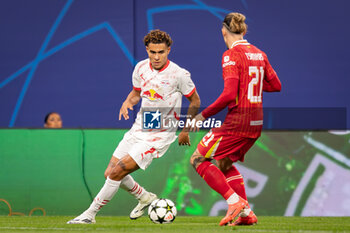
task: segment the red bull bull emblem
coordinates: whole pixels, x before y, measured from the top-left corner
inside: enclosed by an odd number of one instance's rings
[[[162,99],[163,101],[163,97],[159,94],[153,89],[149,89],[151,90],[145,91],[144,90],[143,95],[147,97],[148,97],[149,100],[155,100]]]

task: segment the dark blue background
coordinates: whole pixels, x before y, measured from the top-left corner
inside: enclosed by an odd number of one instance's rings
[[[225,49],[221,34],[221,21],[227,12],[238,11],[247,15],[248,31],[246,39],[267,53],[270,61],[282,81],[282,93],[264,94],[264,106],[269,107],[323,108],[332,107],[350,107],[350,95],[348,90],[350,82],[348,71],[350,65],[349,48],[347,44],[350,39],[350,15],[346,12],[350,7],[350,2],[345,0],[321,1],[292,0],[288,1],[234,0],[181,0],[177,1],[163,0],[136,0],[132,1],[112,0],[77,0],[73,1],[57,0],[2,0],[0,6],[0,127],[42,127],[44,117],[48,111],[57,111],[62,115],[64,127],[91,127],[114,128],[129,127],[132,121],[117,121],[119,108],[131,89],[131,73],[136,62],[147,57],[142,40],[144,35],[151,29],[159,28],[168,32],[174,39],[170,59],[190,71],[204,106],[208,106],[221,93],[223,86],[221,75],[221,56]],[[350,117],[346,116],[348,127]]]

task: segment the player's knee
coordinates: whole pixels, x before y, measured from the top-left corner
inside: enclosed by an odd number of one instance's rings
[[[201,154],[197,153],[197,152],[196,150],[192,156],[191,155],[190,164],[195,168],[193,169],[197,169],[197,168],[200,164],[206,160],[205,157],[204,158]]]
[[[111,169],[110,166],[108,166],[105,171],[104,174],[105,179],[107,179],[107,178],[109,175]]]
[[[193,167],[194,161],[194,159],[197,157],[193,154],[190,159],[190,163]]]
[[[104,173],[104,176],[106,180],[107,178],[110,174],[113,169],[118,162],[120,160],[115,157],[113,155]]]
[[[111,179],[116,180],[120,180],[124,178],[127,174],[126,171],[125,171],[119,166],[115,166],[111,171],[106,174],[105,174],[107,178],[107,176]]]
[[[109,172],[107,168],[106,171],[105,170],[104,175],[104,176],[106,180],[109,175]]]
[[[196,150],[192,155],[190,159],[190,164],[193,165],[194,161],[194,159],[199,155],[196,154]]]

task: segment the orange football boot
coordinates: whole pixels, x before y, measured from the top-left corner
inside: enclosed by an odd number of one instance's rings
[[[229,226],[244,225],[253,225],[257,224],[258,221],[256,216],[253,211],[250,211],[249,215],[246,217],[240,217],[233,223],[228,225],[231,225]]]
[[[233,204],[229,204],[227,213],[225,217],[221,220],[219,225],[221,226],[225,225],[234,219],[248,203],[247,201],[240,197],[239,196],[239,201]]]

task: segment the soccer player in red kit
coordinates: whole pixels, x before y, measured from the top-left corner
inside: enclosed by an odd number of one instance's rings
[[[223,22],[222,33],[225,43],[228,49],[223,55],[222,62],[224,85],[224,90],[217,100],[195,117],[195,121],[202,121],[228,107],[228,112],[224,121],[221,127],[212,129],[208,134],[204,136],[191,158],[191,163],[201,177],[206,181],[209,186],[224,197],[228,204],[228,210],[226,216],[220,221],[220,225],[251,225],[257,223],[257,218],[249,206],[246,195],[243,178],[239,172],[233,164],[239,160],[243,162],[245,154],[252,146],[261,134],[263,122],[262,95],[263,91],[272,92],[281,91],[281,84],[276,73],[271,66],[265,53],[243,39],[247,29],[245,22],[245,16],[239,13],[229,13],[225,18]],[[217,167],[209,161],[213,159],[217,160]],[[192,130],[198,130],[195,126]],[[234,221],[237,215],[238,219]]]

